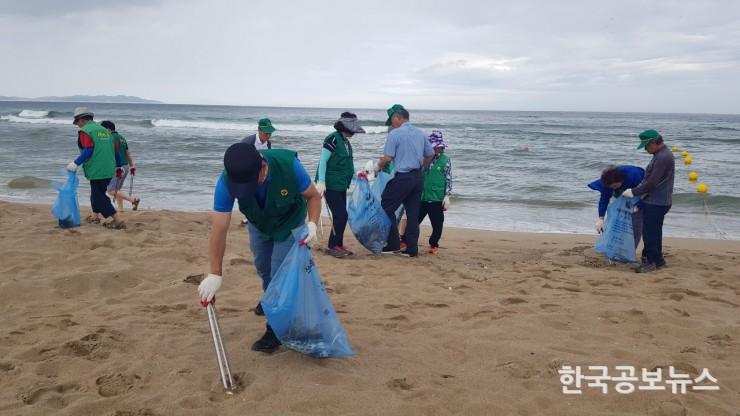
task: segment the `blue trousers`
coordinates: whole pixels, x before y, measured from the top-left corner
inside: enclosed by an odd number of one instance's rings
[[[642,255],[647,258],[647,261],[651,263],[663,263],[662,242],[662,230],[665,216],[672,206],[655,205],[644,203],[642,208],[643,218],[643,239],[644,247]]]
[[[111,181],[111,177],[106,179],[90,180],[90,187],[91,191],[90,195],[91,207],[93,212],[102,214],[104,218],[112,217],[116,212],[112,204],[110,198],[106,195],[107,187]]]
[[[284,241],[275,241],[270,236],[266,235],[250,222],[247,226],[248,230],[250,248],[252,252],[255,266],[258,275],[262,280],[263,292],[267,288],[275,273],[279,268],[287,254],[294,244],[295,240],[292,234]],[[306,228],[305,234],[307,234],[307,227],[303,225],[297,228]]]
[[[400,238],[398,230],[398,223],[396,215],[396,211],[402,203],[405,208],[408,220],[404,239],[406,244],[408,253],[413,254],[418,254],[419,223],[413,219],[418,219],[423,188],[423,178],[421,168],[413,171],[405,173],[396,173],[393,179],[387,184],[385,189],[382,194],[381,205],[391,221],[391,229],[388,236],[386,249],[393,250],[398,250],[400,247]]]

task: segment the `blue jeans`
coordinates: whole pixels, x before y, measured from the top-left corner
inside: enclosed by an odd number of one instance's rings
[[[249,242],[258,276],[262,279],[262,283],[263,291],[266,290],[274,274],[278,270],[289,250],[293,247],[295,240],[292,234],[284,241],[275,241],[263,233],[255,226],[250,222],[247,227],[249,236]],[[305,224],[296,228],[306,228]],[[307,235],[307,228],[305,233]]]
[[[644,203],[642,208],[643,216],[643,242],[644,244],[643,255],[649,263],[663,263],[662,242],[662,231],[664,219],[671,207]]]

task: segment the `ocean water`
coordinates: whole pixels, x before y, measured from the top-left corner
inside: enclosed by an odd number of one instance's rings
[[[446,225],[491,230],[572,233],[593,233],[598,194],[586,187],[608,164],[631,164],[646,167],[651,157],[643,151],[636,151],[637,133],[649,127],[661,131],[669,146],[677,146],[693,155],[693,164],[688,168],[678,157],[673,206],[665,221],[666,236],[740,239],[740,115],[553,112],[449,111],[411,111],[411,123],[428,132],[434,128],[444,132],[453,166],[453,206],[446,214]],[[269,116],[278,129],[273,136],[273,147],[293,148],[313,176],[323,140],[342,110],[356,111],[367,132],[352,139],[357,167],[380,157],[387,132],[384,110],[371,109],[268,108],[223,106],[118,104],[87,104],[96,114],[96,120],[111,119],[128,141],[138,169],[133,191],[142,198],[143,209],[210,210],[215,182],[222,168],[222,154],[228,146],[248,134],[254,134],[257,119]],[[0,102],[0,200],[51,203],[56,196],[45,180],[63,180],[63,167],[77,156],[76,129],[70,122],[76,103]],[[687,176],[694,169],[710,188],[709,194],[699,194]],[[80,203],[90,205],[87,183],[81,181]],[[35,185],[8,186],[12,180],[23,176],[41,179],[16,181]]]

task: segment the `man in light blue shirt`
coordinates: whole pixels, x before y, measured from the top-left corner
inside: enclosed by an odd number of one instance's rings
[[[395,212],[402,203],[405,207],[408,218],[418,218],[423,188],[423,171],[433,158],[434,152],[424,133],[409,122],[410,114],[401,104],[396,104],[387,110],[388,118],[385,124],[393,127],[386,141],[384,153],[377,166],[378,170],[382,170],[393,160],[395,171],[395,176],[387,185],[382,195],[381,205],[392,223],[384,253],[393,253],[411,257],[418,257],[418,248],[419,226],[416,221],[409,221],[405,232],[406,250],[400,252],[400,240]]]

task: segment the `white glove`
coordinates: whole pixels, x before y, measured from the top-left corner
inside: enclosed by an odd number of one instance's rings
[[[209,302],[213,299],[217,292],[220,288],[222,283],[222,277],[211,273],[209,273],[207,277],[201,281],[198,287],[198,292],[200,296],[202,302]]]
[[[623,197],[628,198],[633,198],[634,196],[632,189],[628,188],[622,194]]]
[[[67,165],[66,169],[73,172],[77,171],[78,165],[73,162],[71,162]]]
[[[326,189],[326,187],[324,182],[317,182],[316,181],[315,186],[320,195],[324,196]]]
[[[595,225],[596,232],[599,234],[603,233],[604,229],[604,217],[599,217]]]
[[[443,200],[442,203],[442,205],[443,211],[447,211],[449,209],[450,205],[450,199],[449,195],[446,195]]]
[[[308,232],[308,236],[303,240],[303,244],[307,245],[311,245],[313,243],[318,241],[317,234],[317,227],[315,223],[313,222],[308,222],[307,224]]]

